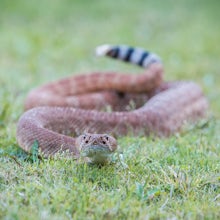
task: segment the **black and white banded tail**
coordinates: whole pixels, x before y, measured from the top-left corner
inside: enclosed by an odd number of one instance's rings
[[[99,56],[108,56],[112,58],[121,60],[127,62],[135,64],[145,68],[147,68],[150,64],[155,63],[161,63],[161,61],[160,57],[153,53],[151,53],[141,48],[130,47],[130,46],[125,45],[121,45],[115,46],[109,45],[105,44],[107,45],[102,45],[96,48],[96,54]]]

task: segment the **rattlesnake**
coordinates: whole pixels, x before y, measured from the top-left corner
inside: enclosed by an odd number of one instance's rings
[[[17,140],[20,146],[26,151],[30,151],[34,141],[38,141],[39,147],[45,156],[53,155],[58,152],[68,150],[68,152],[78,158],[82,152],[94,162],[98,162],[105,161],[105,157],[116,150],[117,146],[117,140],[110,135],[118,136],[127,134],[142,135],[147,135],[151,134],[161,136],[168,136],[181,130],[185,122],[195,123],[202,118],[207,116],[208,103],[200,88],[196,83],[183,81],[175,82],[163,82],[163,66],[160,58],[156,55],[139,48],[135,48],[123,45],[117,46],[104,45],[97,48],[97,55],[104,55],[139,65],[145,69],[144,74],[122,74],[114,72],[103,73],[97,72],[89,74],[77,75],[44,85],[30,92],[25,102],[25,110],[28,110],[20,117],[17,127]],[[77,139],[72,136],[79,136]]]

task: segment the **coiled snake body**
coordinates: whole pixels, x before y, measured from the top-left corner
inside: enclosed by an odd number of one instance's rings
[[[21,117],[17,126],[17,140],[20,146],[26,151],[30,151],[32,144],[37,140],[40,148],[45,156],[52,155],[61,150],[67,150],[72,154],[77,157],[82,153],[94,162],[100,162],[105,161],[106,157],[117,149],[117,142],[110,134],[119,135],[134,134],[167,136],[179,131],[183,126],[185,122],[194,123],[207,115],[208,103],[199,86],[193,82],[163,82],[163,67],[158,56],[141,49],[127,46],[116,46],[104,45],[97,48],[97,55],[106,55],[118,59],[136,64],[145,68],[144,73],[139,75],[121,74],[113,72],[105,73],[95,73],[75,76],[45,85],[31,91],[26,100],[25,105],[26,112]],[[72,136],[79,136],[77,139]]]

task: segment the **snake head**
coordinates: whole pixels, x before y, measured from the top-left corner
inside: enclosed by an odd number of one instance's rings
[[[109,156],[117,149],[117,143],[116,139],[111,136],[107,134],[95,134],[85,133],[87,134],[80,135],[76,140],[76,145],[80,153],[83,157],[85,157],[89,158],[90,162],[93,163],[103,164],[107,162],[109,160]]]

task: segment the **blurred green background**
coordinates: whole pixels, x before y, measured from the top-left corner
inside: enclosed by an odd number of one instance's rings
[[[17,89],[26,92],[33,87],[48,81],[75,73],[86,72],[94,70],[127,70],[131,72],[139,70],[128,65],[124,65],[117,62],[103,59],[101,60],[94,57],[93,51],[96,46],[104,43],[137,45],[158,53],[162,57],[166,70],[166,79],[172,80],[181,79],[194,80],[201,84],[212,102],[217,101],[217,93],[219,94],[219,56],[220,52],[219,41],[220,37],[219,18],[219,1],[192,0],[180,1],[169,0],[165,1],[130,1],[120,0],[116,2],[104,0],[96,0],[92,2],[84,0],[77,0],[73,1],[67,0],[30,1],[20,0],[10,1],[0,0],[0,80],[5,87],[12,86],[12,90]],[[214,104],[213,108],[216,113],[220,108],[219,104]]]

